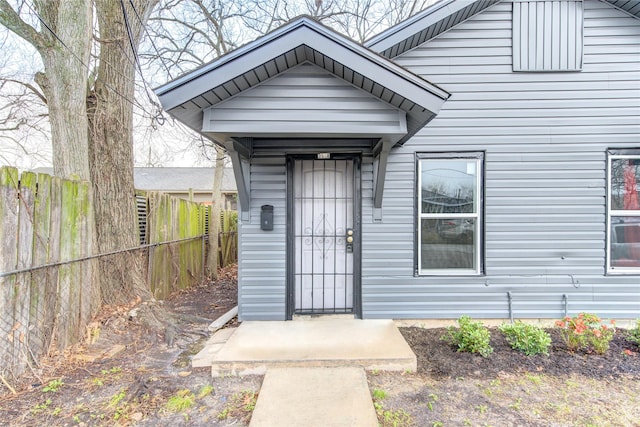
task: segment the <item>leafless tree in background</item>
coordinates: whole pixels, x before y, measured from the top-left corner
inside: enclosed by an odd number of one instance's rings
[[[97,251],[103,253],[137,246],[137,223],[133,181],[133,120],[135,81],[138,66],[137,51],[144,26],[157,0],[67,0],[63,1],[33,0],[33,7],[31,2],[0,0],[0,24],[34,47],[43,62],[43,71],[36,72],[34,80],[39,89],[31,88],[32,94],[46,103],[51,131],[54,174],[63,177],[78,177],[92,182],[95,220],[94,246]],[[143,276],[142,263],[132,263],[129,258],[98,264],[100,287],[103,302],[123,302],[135,296],[148,300],[151,296]],[[97,57],[92,63],[92,48]],[[28,83],[21,83],[24,88],[29,89]]]

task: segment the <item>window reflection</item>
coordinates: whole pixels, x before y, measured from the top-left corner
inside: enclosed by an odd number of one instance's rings
[[[640,218],[636,217],[611,217],[610,239],[611,255],[611,265],[614,267],[640,267]]]
[[[638,187],[640,184],[640,159],[614,159],[611,163],[611,210],[640,210],[640,206],[638,198]]]
[[[456,160],[432,160],[423,162],[422,175],[422,213],[471,213],[475,211],[476,167],[476,161]]]
[[[476,269],[475,219],[467,218],[457,218],[453,219],[423,219],[421,223],[421,231],[422,269]]]

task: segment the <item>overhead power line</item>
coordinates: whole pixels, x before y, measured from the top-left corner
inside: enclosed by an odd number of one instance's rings
[[[134,67],[137,65],[146,95],[151,103],[156,107],[156,113],[152,118],[161,125],[164,124],[164,117],[162,114],[162,108],[153,98],[149,93],[149,89],[143,75],[142,69],[140,65],[139,58],[137,53],[136,44],[133,39],[133,35],[125,5],[123,0],[120,0],[121,9],[123,14],[125,29],[126,29],[131,50],[135,63]],[[144,23],[140,20],[141,28],[144,28]],[[130,0],[131,5],[135,12],[135,7]],[[137,10],[135,15],[138,15]]]
[[[161,64],[165,70],[168,76],[171,80],[173,78],[170,70],[164,61],[159,51],[153,40],[153,38],[150,34],[145,24],[142,20],[132,0],[128,0],[134,12],[144,31],[147,35],[151,44],[154,49]]]

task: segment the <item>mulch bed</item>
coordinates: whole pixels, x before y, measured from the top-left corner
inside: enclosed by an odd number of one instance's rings
[[[413,327],[399,329],[418,358],[418,373],[426,374],[435,378],[467,378],[471,377],[484,378],[501,374],[529,372],[545,373],[550,375],[577,374],[594,378],[613,378],[623,376],[630,376],[640,378],[640,353],[637,345],[627,341],[628,331],[618,329],[606,354],[602,355],[569,352],[561,339],[559,329],[547,329],[552,338],[552,345],[548,356],[541,355],[529,356],[512,349],[502,333],[496,328],[491,328],[491,345],[494,351],[487,359],[477,354],[457,352],[456,348],[441,340],[447,328],[426,329]]]

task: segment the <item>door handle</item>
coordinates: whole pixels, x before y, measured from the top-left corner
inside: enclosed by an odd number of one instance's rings
[[[353,228],[348,228],[346,231],[346,252],[351,253],[353,252],[354,232]]]

